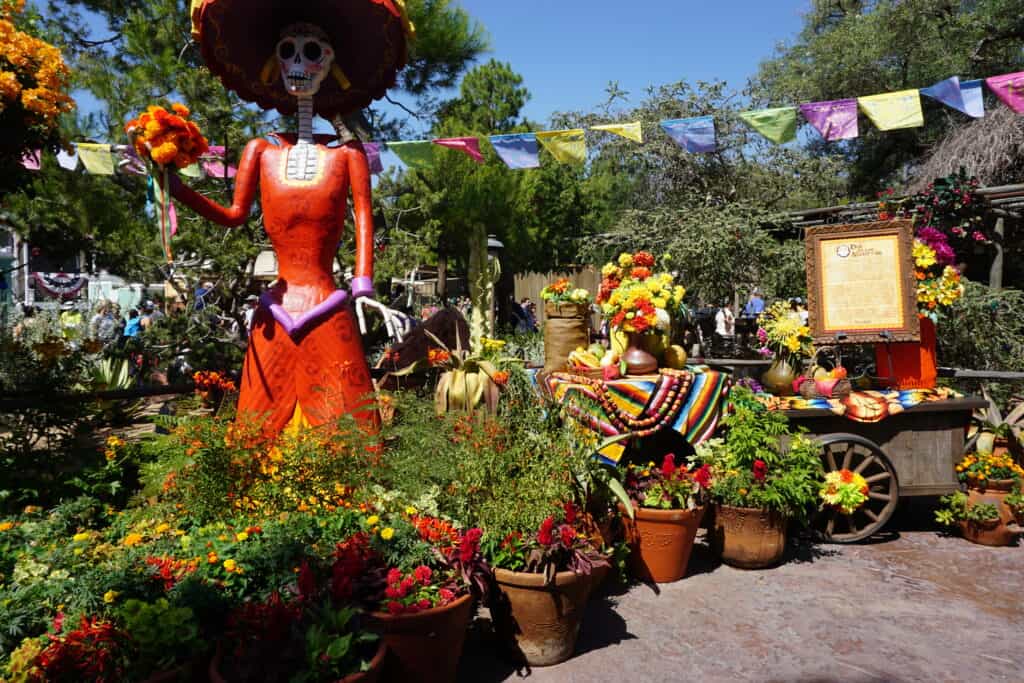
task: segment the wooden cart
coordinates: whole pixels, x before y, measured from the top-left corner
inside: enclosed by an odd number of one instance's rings
[[[850,469],[864,476],[870,487],[869,500],[850,516],[834,510],[821,512],[816,525],[826,541],[848,543],[865,539],[882,529],[894,512],[900,497],[945,495],[958,489],[955,466],[963,452],[967,428],[974,410],[988,405],[982,398],[967,397],[956,399],[923,403],[874,423],[856,422],[823,409],[784,410],[794,425],[804,428],[823,445],[821,455],[826,471]]]

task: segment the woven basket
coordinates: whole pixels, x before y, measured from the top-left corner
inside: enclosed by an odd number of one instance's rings
[[[806,378],[799,384],[798,392],[802,397],[807,399],[826,398],[837,398],[849,395],[852,391],[852,383],[847,379],[840,379],[834,385],[830,394],[825,394],[821,392],[816,381],[812,378]],[[816,349],[810,368],[820,367],[819,359],[831,353],[833,367],[841,367],[841,353],[838,346],[821,346]]]
[[[577,367],[569,364],[564,372],[571,374],[598,380],[603,380],[604,377],[602,368],[593,368]]]

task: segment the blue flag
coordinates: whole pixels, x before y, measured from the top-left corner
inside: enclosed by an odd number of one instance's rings
[[[982,79],[960,82],[962,96],[965,106],[964,111],[970,116],[976,118],[981,118],[985,116],[984,101],[983,96]]]
[[[524,169],[540,167],[538,142],[535,133],[521,133],[489,136],[489,140],[495,151],[505,164],[512,169]]]
[[[716,144],[714,124],[712,115],[694,118],[660,121],[661,126],[670,137],[681,147],[692,153],[700,153],[716,151]]]
[[[960,82],[958,77],[954,76],[937,83],[929,87],[920,89],[921,93],[963,113],[968,114],[962,93]]]

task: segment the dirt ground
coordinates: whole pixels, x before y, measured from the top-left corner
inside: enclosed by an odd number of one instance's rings
[[[988,548],[939,533],[918,510],[904,510],[890,522],[886,536],[871,544],[844,546],[791,542],[786,563],[770,570],[744,571],[717,564],[705,544],[695,548],[686,579],[663,586],[608,587],[590,600],[574,658],[560,665],[517,672],[503,660],[488,631],[487,611],[481,609],[463,653],[459,680],[473,683],[526,678],[543,681],[733,681],[825,683],[993,681],[1024,682],[1024,547]]]

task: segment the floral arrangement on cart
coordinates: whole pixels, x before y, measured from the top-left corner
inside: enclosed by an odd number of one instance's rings
[[[757,337],[762,346],[760,350],[761,355],[772,358],[771,367],[761,376],[761,383],[766,390],[776,395],[791,395],[794,391],[794,383],[802,372],[804,360],[815,355],[815,350],[810,330],[785,301],[778,301],[769,306],[759,315]]]

